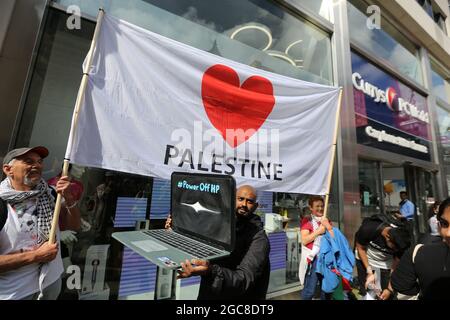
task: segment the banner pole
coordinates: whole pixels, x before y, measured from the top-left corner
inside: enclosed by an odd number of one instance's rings
[[[331,187],[333,170],[335,161],[335,157],[337,146],[337,139],[339,128],[340,113],[341,109],[342,101],[343,88],[340,88],[339,96],[338,101],[338,106],[336,112],[335,126],[335,130],[333,140],[333,144],[331,154],[330,164],[328,174],[327,188],[327,192],[325,196],[324,211],[323,217],[327,218],[328,211],[328,207],[330,191]]]
[[[104,14],[104,10],[100,7],[97,17],[96,25],[88,54],[87,55],[86,63],[78,93],[74,109],[70,133],[69,135],[66,154],[63,165],[62,176],[68,176],[68,171],[70,159],[70,151],[72,147],[74,133],[77,126],[79,111],[81,107],[85,92],[89,75],[89,72],[92,64],[94,53],[102,23]],[[49,241],[51,244],[55,243],[55,239],[56,229],[58,224],[60,211],[61,207],[62,195],[58,192],[52,221],[51,230],[49,236]]]

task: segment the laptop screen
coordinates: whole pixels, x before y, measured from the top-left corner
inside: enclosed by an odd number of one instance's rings
[[[219,245],[230,251],[234,248],[236,187],[234,178],[227,175],[220,175],[189,173],[173,172],[171,179],[171,202],[172,226],[175,231],[181,231],[202,239]]]

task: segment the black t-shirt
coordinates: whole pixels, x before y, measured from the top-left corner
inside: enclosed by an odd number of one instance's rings
[[[450,300],[450,249],[448,245],[443,242],[423,245],[417,252],[413,264],[412,257],[414,249],[414,245],[404,254],[400,261],[398,266],[391,276],[391,283],[394,289],[402,294],[411,295],[415,295],[421,290],[421,299],[444,300]]]
[[[389,248],[385,240],[385,238],[381,235],[382,227],[383,222],[367,218],[363,220],[362,224],[358,230],[355,235],[355,241],[361,245],[366,247],[370,246],[374,249],[379,250],[385,253],[394,255],[393,250]]]

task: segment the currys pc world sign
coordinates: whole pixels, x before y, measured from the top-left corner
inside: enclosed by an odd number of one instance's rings
[[[357,136],[357,142],[367,146],[427,161],[431,161],[431,128],[426,98],[357,54],[352,52],[352,80],[355,108],[355,116]]]
[[[387,89],[383,90],[372,84],[364,79],[358,72],[354,72],[352,76],[352,80],[354,88],[360,91],[374,99],[374,102],[384,103],[392,112],[402,112],[414,118],[429,124],[429,117],[428,112],[423,110],[419,110],[415,105],[410,103],[406,101],[397,94],[396,90],[392,87],[388,87]]]

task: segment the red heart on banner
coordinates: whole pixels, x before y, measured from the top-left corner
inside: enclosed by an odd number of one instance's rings
[[[245,80],[241,87],[238,74],[231,68],[224,65],[217,64],[207,69],[203,76],[202,83],[202,98],[206,113],[213,126],[219,131],[226,142],[233,148],[235,148],[249,139],[252,135],[258,131],[273,109],[275,102],[272,83],[266,78],[259,76],[252,76]]]

